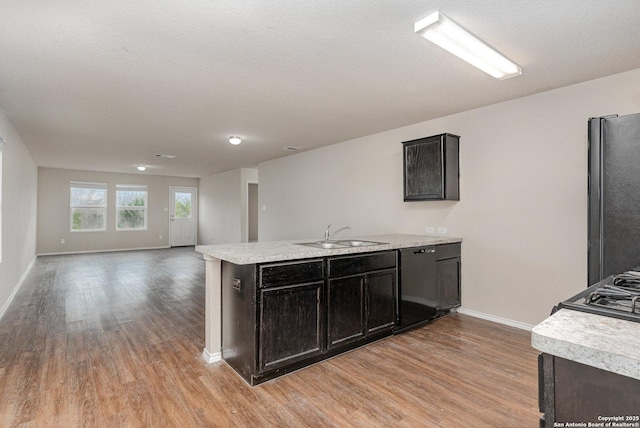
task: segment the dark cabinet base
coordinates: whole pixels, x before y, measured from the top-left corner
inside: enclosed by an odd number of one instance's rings
[[[238,265],[222,261],[222,359],[252,386],[384,338],[400,331],[393,331],[398,323],[398,252],[394,250],[248,265]],[[454,259],[439,271],[439,260],[434,259],[429,274],[431,282],[438,285],[438,290],[450,287],[449,283],[453,284],[452,292],[443,294],[447,303],[459,296],[459,244],[440,245],[445,260]],[[425,308],[423,303],[421,308],[416,308],[416,316],[430,321],[450,312],[449,307],[438,305],[428,308],[429,314],[418,313]]]
[[[260,288],[259,331],[259,371],[263,372],[323,353],[323,301],[322,297],[323,285],[322,281],[303,285],[268,288]]]
[[[628,377],[551,355],[542,353],[539,357],[539,400],[540,410],[543,414],[540,423],[540,427],[597,426],[621,426],[636,427],[640,426],[640,380]],[[620,425],[607,425],[607,421],[622,424]],[[605,417],[617,417],[605,421]]]
[[[395,320],[396,272],[397,258],[395,250],[356,256],[339,256],[326,258],[247,265],[237,265],[224,261],[222,265],[222,358],[244,379],[252,386],[391,335]]]

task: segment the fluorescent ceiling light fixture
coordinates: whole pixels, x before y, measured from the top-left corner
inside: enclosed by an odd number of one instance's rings
[[[146,166],[142,165],[138,165],[137,168],[139,171],[143,171],[146,170]]]
[[[231,136],[229,139],[229,143],[231,143],[233,145],[239,145],[241,142],[241,138],[237,136]]]
[[[502,80],[522,74],[521,67],[508,59],[445,16],[437,11],[414,24],[414,31],[423,37],[485,72],[497,79]]]

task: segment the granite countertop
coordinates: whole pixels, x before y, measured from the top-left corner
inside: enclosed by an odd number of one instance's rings
[[[387,235],[381,235],[358,237],[341,236],[334,239],[353,239],[380,242],[380,245],[376,245],[357,247],[348,247],[337,249],[325,249],[303,246],[295,243],[318,241],[322,239],[315,239],[246,243],[233,244],[205,245],[197,246],[195,250],[206,256],[230,262],[241,265],[286,260],[303,259],[348,254],[362,253],[395,249],[462,242],[462,239],[448,236],[391,234]]]
[[[533,328],[531,342],[533,347],[543,352],[622,375],[640,380],[640,323],[566,309],[562,309],[557,312]]]

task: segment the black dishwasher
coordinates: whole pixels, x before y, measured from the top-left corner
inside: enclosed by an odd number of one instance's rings
[[[460,306],[460,243],[433,246],[415,247],[400,250],[399,265],[399,283],[398,322],[396,332],[419,326],[450,312],[452,308]]]
[[[420,325],[436,317],[435,299],[436,281],[436,254],[435,245],[425,247],[416,247],[400,250],[400,267],[399,272],[400,284],[398,313],[399,317],[398,330]]]

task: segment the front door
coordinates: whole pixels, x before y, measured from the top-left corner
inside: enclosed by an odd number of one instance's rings
[[[174,247],[179,246],[191,246],[196,245],[197,207],[197,189],[190,187],[178,187],[170,186],[170,246]]]

